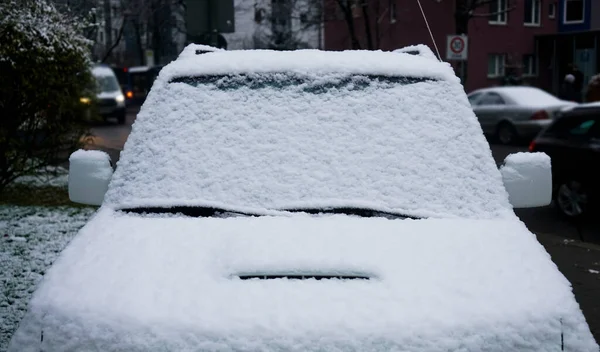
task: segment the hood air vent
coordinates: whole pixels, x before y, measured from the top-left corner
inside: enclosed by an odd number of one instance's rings
[[[318,280],[369,280],[372,278],[367,275],[335,275],[313,274],[302,275],[296,274],[287,275],[283,274],[245,274],[236,276],[242,280],[251,280],[255,279],[260,280],[275,280],[279,279],[298,280],[309,280],[313,279]]]

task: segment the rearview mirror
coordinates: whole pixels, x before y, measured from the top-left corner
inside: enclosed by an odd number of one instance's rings
[[[101,205],[109,184],[113,171],[110,161],[110,157],[106,152],[92,150],[88,151],[84,150],[79,150],[70,155],[69,161],[70,163],[69,169],[68,188],[70,200],[74,202],[89,205]]]
[[[552,184],[551,161],[549,157],[544,153],[515,153],[507,156],[500,170],[504,184],[509,196],[509,200],[513,208],[529,208],[545,206],[551,204],[552,194]]]

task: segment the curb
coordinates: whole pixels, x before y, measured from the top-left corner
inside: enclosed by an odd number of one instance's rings
[[[552,240],[566,246],[578,247],[584,249],[598,251],[600,252],[600,245],[592,243],[584,242],[551,234],[539,232],[533,233],[538,237],[544,237]]]

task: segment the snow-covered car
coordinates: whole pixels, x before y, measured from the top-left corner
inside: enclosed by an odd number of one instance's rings
[[[551,196],[550,159],[544,154],[511,154],[499,171],[458,78],[448,64],[401,52],[328,52],[306,50],[298,51],[221,51],[187,55],[164,67],[140,111],[113,175],[107,155],[97,151],[77,151],[71,158],[69,193],[73,201],[102,205],[97,213],[62,253],[35,291],[27,313],[11,341],[10,351],[428,351],[597,351],[597,346],[569,285],[531,231],[514,215],[513,207],[531,207],[549,204]]]

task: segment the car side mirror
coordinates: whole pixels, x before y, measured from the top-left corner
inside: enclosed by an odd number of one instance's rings
[[[508,193],[510,202],[513,208],[529,208],[545,206],[551,204],[552,194],[552,182],[551,161],[549,156],[544,153],[515,153],[507,156],[500,170],[504,185]]]
[[[68,184],[69,197],[72,202],[90,205],[101,205],[103,201],[105,193],[107,192],[109,183],[113,173],[109,155],[105,152],[92,150],[79,150],[71,154],[69,161],[70,162]]]

